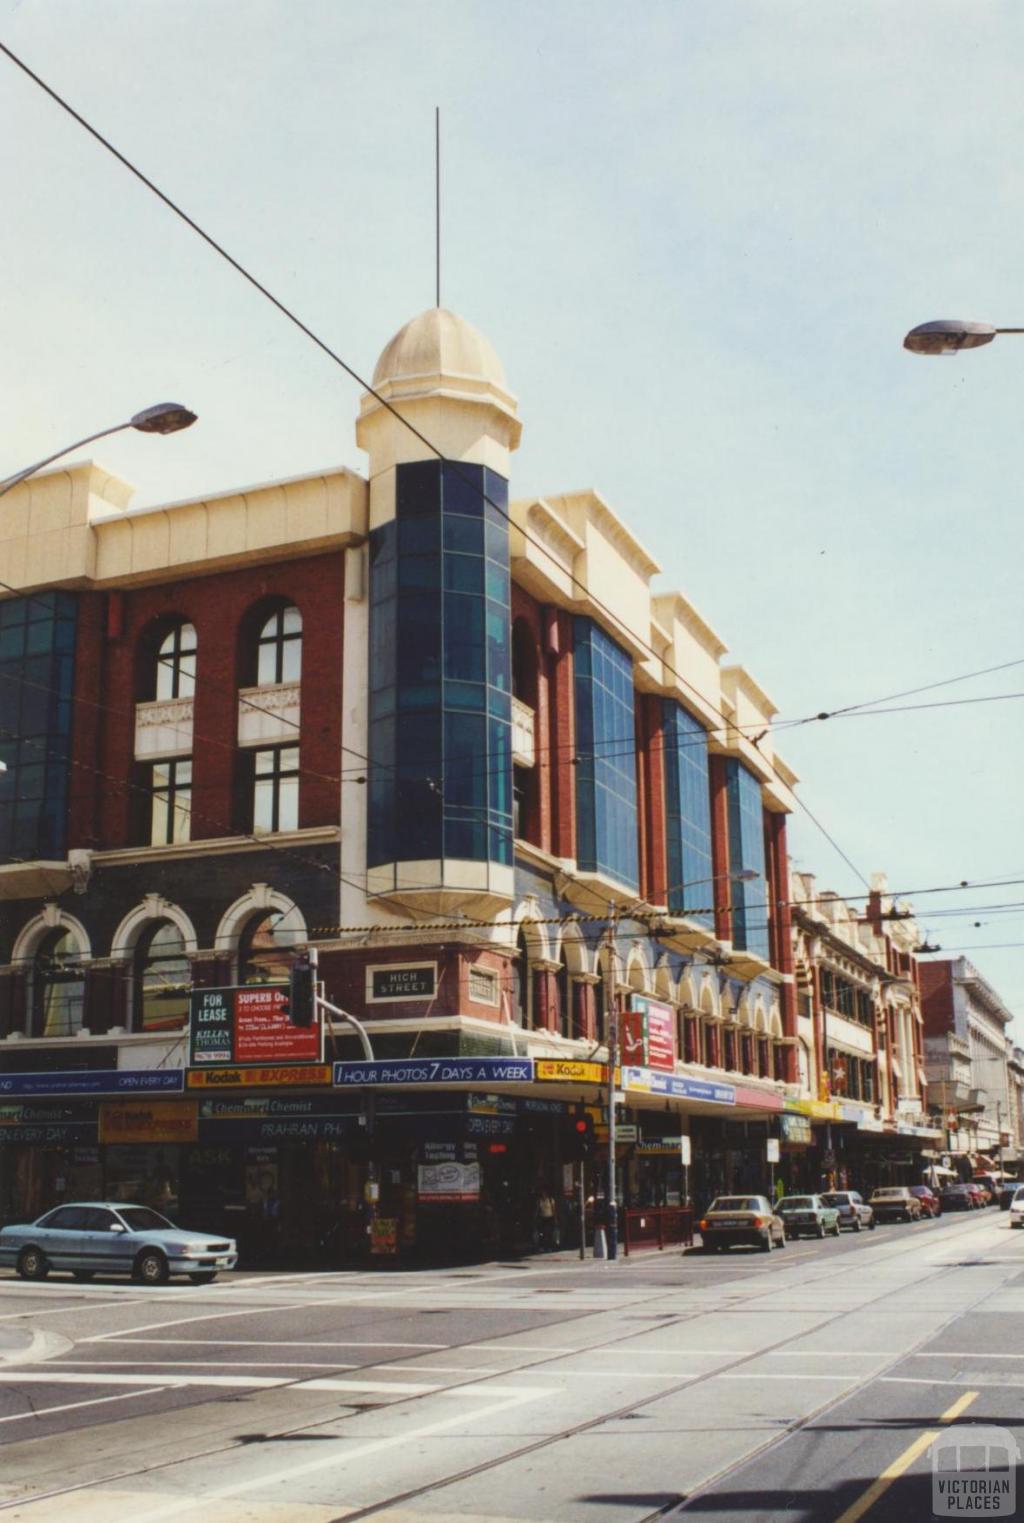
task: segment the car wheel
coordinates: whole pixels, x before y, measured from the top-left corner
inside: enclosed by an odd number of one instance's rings
[[[869,1230],[874,1231],[877,1224],[873,1215],[869,1225]]]
[[[31,1280],[44,1280],[50,1272],[50,1265],[44,1253],[37,1247],[33,1245],[23,1249],[18,1258],[16,1268],[19,1275],[23,1278]]]
[[[825,1226],[823,1222],[817,1223],[816,1236],[820,1239],[824,1239],[825,1235]]]
[[[840,1234],[840,1227],[837,1219],[834,1225],[832,1230],[832,1234],[835,1238],[839,1238]]]
[[[168,1279],[169,1271],[166,1259],[161,1251],[154,1249],[142,1251],[137,1259],[134,1268],[134,1276],[144,1284],[153,1285],[163,1284]]]
[[[778,1243],[778,1247],[783,1248],[787,1245],[787,1238],[785,1233],[783,1232]]]
[[[189,1278],[192,1284],[199,1285],[210,1284],[217,1278],[216,1271],[208,1271],[206,1272],[194,1272],[189,1274]]]
[[[772,1251],[774,1245],[770,1228],[762,1240],[761,1247],[761,1251],[768,1253]]]
[[[91,1281],[94,1277],[95,1271],[78,1269],[73,1271],[73,1278],[77,1281]]]
[[[855,1215],[852,1225],[853,1231],[859,1233],[862,1229],[861,1219],[860,1219],[859,1215]]]

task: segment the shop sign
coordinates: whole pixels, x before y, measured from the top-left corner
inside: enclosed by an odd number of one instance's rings
[[[623,1014],[621,1026],[622,1060],[626,1064],[673,1072],[676,1061],[675,1021],[672,1007],[634,993],[630,998],[630,1009]]]
[[[111,1095],[137,1093],[180,1093],[183,1088],[183,1071],[179,1069],[105,1070],[41,1073],[0,1074],[0,1097],[11,1095]]]
[[[663,1138],[644,1137],[637,1141],[636,1150],[639,1155],[650,1156],[669,1156],[680,1159],[680,1138],[676,1136]]]
[[[465,1129],[468,1136],[479,1137],[507,1137],[515,1134],[516,1127],[515,1116],[469,1114],[466,1119]]]
[[[536,1059],[535,1064],[535,1076],[538,1081],[566,1082],[602,1084],[607,1082],[607,1065],[585,1061]]]
[[[783,1098],[776,1093],[751,1087],[741,1086],[736,1088],[736,1104],[748,1107],[772,1111],[783,1111]]]
[[[389,1217],[374,1217],[371,1224],[370,1237],[370,1251],[372,1255],[395,1256],[398,1251],[398,1219]]]
[[[74,1107],[57,1102],[45,1103],[13,1103],[0,1105],[0,1147],[21,1145],[50,1146],[65,1146],[96,1141],[96,1106]]]
[[[714,1081],[693,1079],[649,1069],[624,1067],[622,1071],[625,1088],[632,1091],[733,1106],[736,1096],[735,1086]]]
[[[334,1086],[397,1085],[435,1085],[453,1083],[491,1084],[496,1083],[530,1083],[534,1077],[534,1062],[527,1058],[494,1058],[451,1057],[439,1058],[336,1062],[333,1069]]]
[[[198,1101],[200,1121],[256,1120],[268,1118],[289,1118],[328,1114],[356,1115],[350,1108],[351,1104],[332,1094],[322,1094],[314,1096],[281,1096],[269,1095],[204,1098]]]
[[[471,1203],[478,1201],[480,1190],[480,1166],[478,1162],[466,1163],[452,1161],[417,1165],[417,1190],[420,1201],[427,1204]]]
[[[99,1111],[99,1143],[128,1144],[193,1142],[198,1139],[198,1109],[195,1101],[183,1100],[158,1101],[110,1102],[101,1104]]]
[[[784,1114],[779,1119],[782,1140],[788,1144],[799,1145],[810,1145],[812,1141],[812,1130],[810,1118],[802,1115]]]
[[[494,1094],[467,1094],[466,1099],[466,1109],[468,1113],[483,1115],[514,1115],[516,1110],[516,1100],[514,1096]]]
[[[84,1113],[81,1108],[54,1101],[41,1103],[23,1102],[0,1104],[0,1130],[18,1125],[58,1125],[68,1123],[81,1123],[86,1120],[95,1121],[96,1106],[86,1106]]]
[[[369,1002],[389,1002],[413,1000],[433,1000],[437,995],[437,964],[432,961],[418,963],[374,965],[366,967],[365,999]]]
[[[770,1164],[776,1164],[780,1162],[780,1139],[776,1138],[768,1138],[766,1141],[766,1162]]]
[[[309,1086],[329,1085],[331,1081],[331,1070],[329,1065],[307,1065],[309,1066],[231,1068],[204,1070],[190,1070],[188,1074],[188,1088],[219,1089],[234,1089],[242,1087]]]
[[[318,1022],[307,1028],[293,1026],[284,1008],[288,995],[287,985],[253,985],[235,987],[194,989],[190,995],[189,1067],[211,1068],[244,1064],[316,1063],[322,1056],[322,1033]]]

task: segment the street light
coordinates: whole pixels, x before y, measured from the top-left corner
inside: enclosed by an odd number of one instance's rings
[[[146,408],[135,414],[126,422],[107,428],[68,445],[0,483],[0,497],[44,467],[65,455],[97,440],[130,428],[146,433],[169,434],[190,427],[196,420],[196,415],[179,403],[164,402]]]
[[[904,338],[903,347],[911,352],[930,356],[954,354],[962,350],[984,346],[1000,334],[1024,333],[1024,328],[1000,327],[974,321],[942,319],[923,323],[912,329]]]

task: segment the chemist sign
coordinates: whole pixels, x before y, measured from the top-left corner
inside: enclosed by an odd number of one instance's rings
[[[307,1028],[293,1027],[287,1013],[288,985],[253,985],[238,987],[193,989],[190,1000],[189,1065],[194,1068],[249,1065],[317,1064],[322,1061],[322,1038],[319,1023]]]

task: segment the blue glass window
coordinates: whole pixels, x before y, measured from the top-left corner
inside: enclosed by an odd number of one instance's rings
[[[574,655],[576,726],[577,857],[581,870],[599,872],[635,890],[638,886],[637,799],[632,661],[590,618],[574,618]]]
[[[730,894],[733,911],[733,945],[740,950],[747,950],[768,961],[769,955],[768,913],[763,812],[760,782],[743,764],[730,757],[725,763],[728,811]],[[737,880],[737,875],[750,870],[756,871],[757,878],[747,882]]]
[[[77,600],[71,593],[51,592],[0,601],[0,758],[9,769],[3,778],[4,807],[0,809],[0,861],[63,858],[67,849],[67,812]]]
[[[671,911],[708,925],[713,925],[713,912],[695,913],[701,906],[709,907],[713,900],[713,871],[707,734],[702,725],[684,708],[671,698],[662,700],[663,721],[668,881],[668,906]]]
[[[399,465],[396,474],[396,522],[370,532],[370,758],[368,865],[446,857],[511,863],[511,736],[509,720],[510,653],[507,482],[483,467],[462,463],[431,461]],[[392,713],[398,716],[397,729],[388,727]]]

